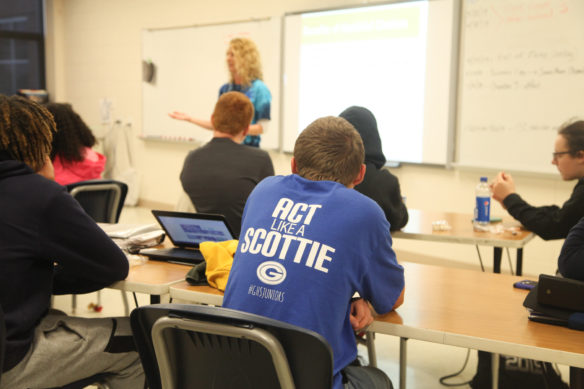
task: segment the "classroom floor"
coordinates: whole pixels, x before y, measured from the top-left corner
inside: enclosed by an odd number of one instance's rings
[[[440,377],[457,372],[463,367],[467,354],[467,349],[413,340],[409,340],[407,351],[407,388],[418,389],[444,388],[439,381]],[[106,289],[100,292],[101,305],[104,309],[100,312],[95,312],[89,308],[90,304],[97,303],[98,295],[94,293],[78,296],[76,315],[90,317],[113,316],[119,316],[123,315],[121,291]],[[399,382],[399,341],[397,337],[377,334],[375,343],[376,347],[378,366],[388,374],[397,389]],[[147,208],[137,207],[125,207],[121,214],[120,223],[151,223],[156,222]],[[476,370],[477,354],[476,350],[470,350],[468,365],[460,375],[447,381],[451,383],[461,383],[471,380]],[[54,307],[68,313],[72,313],[70,296],[56,296],[54,300]],[[568,381],[569,371],[567,366],[558,366],[564,380]],[[149,296],[138,294],[138,304],[145,305],[149,303]],[[359,355],[367,360],[367,349],[363,346],[359,346]],[[133,298],[128,293],[129,304],[133,307]],[[470,385],[462,385],[457,388],[470,388]],[[447,260],[444,264],[451,264]]]

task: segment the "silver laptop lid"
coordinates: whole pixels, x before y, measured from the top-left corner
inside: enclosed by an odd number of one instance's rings
[[[169,211],[152,210],[153,215],[164,230],[174,245],[179,247],[196,248],[198,249],[201,242],[210,241],[224,241],[234,239],[234,236],[223,215],[196,213],[189,213]]]

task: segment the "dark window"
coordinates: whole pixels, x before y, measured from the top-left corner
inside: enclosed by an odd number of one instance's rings
[[[0,9],[0,94],[13,95],[20,89],[45,89],[45,73],[43,13],[43,0],[2,0],[2,5]]]

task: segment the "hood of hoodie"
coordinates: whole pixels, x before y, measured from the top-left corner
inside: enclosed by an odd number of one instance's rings
[[[24,163],[20,161],[14,159],[5,151],[0,150],[0,179],[16,176],[34,173],[30,167]]]
[[[386,161],[385,157],[382,150],[381,141],[378,131],[376,119],[372,113],[366,108],[357,106],[353,106],[344,110],[339,116],[350,122],[360,134],[363,141],[365,152],[365,163],[371,163],[379,169],[383,167]]]

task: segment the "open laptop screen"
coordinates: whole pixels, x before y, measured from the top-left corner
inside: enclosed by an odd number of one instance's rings
[[[177,212],[153,211],[153,213],[175,246],[184,247],[191,247],[198,248],[201,242],[212,241],[216,242],[234,239],[224,217],[220,215],[179,213]]]

